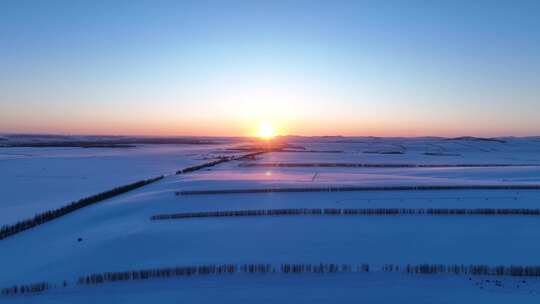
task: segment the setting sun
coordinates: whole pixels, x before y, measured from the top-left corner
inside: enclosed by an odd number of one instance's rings
[[[275,131],[273,127],[270,123],[264,122],[259,125],[259,129],[257,133],[258,137],[265,139],[269,139],[275,136]]]

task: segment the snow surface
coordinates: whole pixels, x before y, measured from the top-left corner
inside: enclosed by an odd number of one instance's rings
[[[140,180],[164,174],[170,174],[182,168],[207,161],[217,156],[231,153],[224,150],[230,145],[144,145],[132,148],[0,148],[0,195],[3,199],[1,204],[0,225],[9,224],[18,220],[30,217],[37,213],[66,205],[72,201],[126,184]]]
[[[300,303],[357,302],[382,303],[414,302],[419,303],[538,303],[540,280],[528,278],[526,285],[517,278],[499,278],[505,287],[480,282],[481,277],[438,275],[411,276],[400,273],[268,275],[239,275],[113,283],[100,286],[79,286],[71,284],[81,275],[100,272],[213,263],[369,263],[373,265],[419,263],[511,265],[540,265],[540,218],[532,216],[349,216],[318,216],[207,218],[161,221],[150,221],[151,215],[195,211],[286,208],[540,208],[540,191],[493,190],[287,193],[273,193],[176,196],[178,190],[199,189],[203,190],[321,185],[514,184],[540,184],[540,167],[462,168],[279,168],[242,167],[245,162],[297,162],[352,161],[382,163],[499,163],[508,164],[539,163],[540,142],[530,139],[505,139],[507,143],[464,140],[423,139],[360,139],[369,143],[333,143],[329,139],[299,140],[293,143],[311,150],[343,150],[345,153],[285,152],[266,153],[254,161],[234,161],[188,174],[168,176],[161,181],[78,211],[53,221],[0,241],[0,286],[46,281],[57,283],[68,280],[71,285],[37,295],[0,297],[0,303],[93,303],[97,302],[134,303],[223,302]],[[22,204],[40,197],[39,190],[50,197],[81,194],[58,185],[63,181],[77,185],[94,184],[104,179],[110,184],[112,177],[103,177],[117,169],[118,177],[139,179],[177,170],[179,166],[199,163],[205,155],[217,153],[204,147],[161,147],[147,146],[131,152],[124,150],[22,149],[18,152],[40,156],[0,159],[0,166],[6,166],[1,178],[8,184],[18,174],[31,175],[32,168],[41,165],[56,171],[24,186],[35,186],[38,192],[7,190],[6,196]],[[82,182],[74,178],[54,179],[55,174],[72,174],[74,166],[86,167],[88,179]],[[404,154],[383,154],[363,153],[362,149],[388,147],[405,146]],[[446,153],[460,153],[461,157],[424,155],[424,151],[433,145],[444,147]],[[2,202],[2,211],[15,207]],[[25,159],[29,164],[13,164]],[[23,188],[20,182],[11,186]]]
[[[540,281],[528,279],[524,284],[521,279],[503,279],[503,287],[496,286],[491,277],[475,278],[470,282],[467,277],[445,276],[409,276],[397,274],[362,274],[288,275],[264,275],[256,276],[243,275],[224,277],[198,277],[140,282],[122,283],[81,288],[68,288],[64,290],[48,292],[43,295],[12,297],[8,303],[82,303],[199,303],[339,303],[419,303],[423,304],[444,303],[537,303],[540,296],[537,292],[540,286]]]
[[[330,139],[324,139],[307,142],[295,143],[310,151],[341,151],[341,153],[319,153],[315,152],[309,153],[285,152],[265,154],[262,158],[263,162],[276,162],[289,163],[300,162],[304,163],[309,161],[347,163],[353,162],[360,163],[375,163],[400,164],[404,163],[427,164],[463,164],[467,163],[484,164],[496,163],[517,164],[523,163],[540,164],[540,140],[536,138],[507,138],[504,143],[478,140],[453,140],[430,138],[417,138],[405,139],[401,138],[385,139],[362,138],[360,139],[342,139],[338,142]],[[382,154],[398,152],[403,154]]]

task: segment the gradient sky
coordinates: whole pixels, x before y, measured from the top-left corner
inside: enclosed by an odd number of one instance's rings
[[[540,135],[540,1],[255,1],[49,1],[1,0],[0,5],[0,132],[84,134],[192,135],[252,135],[261,121],[271,122],[281,133],[305,135],[448,136]]]

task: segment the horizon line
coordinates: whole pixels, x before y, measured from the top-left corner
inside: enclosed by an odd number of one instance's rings
[[[126,134],[80,134],[75,133],[71,134],[63,133],[44,133],[22,132],[0,132],[0,136],[54,136],[77,137],[135,137],[158,138],[200,138],[204,137],[209,138],[258,138],[258,136],[252,135],[150,135],[134,134],[130,135]],[[476,138],[490,139],[503,138],[533,138],[540,137],[540,135],[527,135],[523,136],[515,135],[481,136],[471,135],[445,136],[437,135],[425,135],[409,136],[397,135],[393,136],[359,135],[310,135],[288,134],[279,134],[274,136],[274,138],[295,137],[303,137],[308,138],[323,137],[332,138],[330,137],[353,138],[434,138],[453,139]]]

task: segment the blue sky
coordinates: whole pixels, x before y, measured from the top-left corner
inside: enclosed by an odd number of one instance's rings
[[[6,1],[0,1],[0,132],[21,132],[91,134],[215,135],[251,135],[261,121],[271,123],[282,134],[411,136],[426,135],[456,136],[461,135],[540,135],[540,10],[540,1],[172,1]]]

